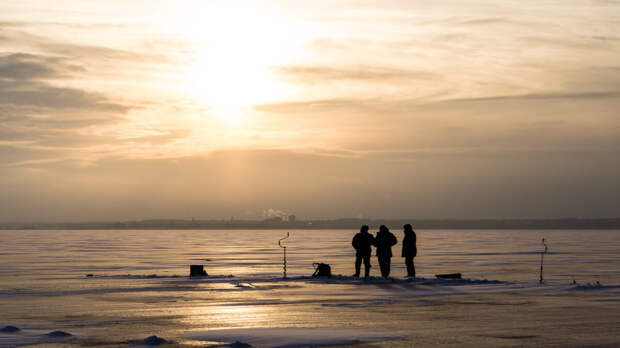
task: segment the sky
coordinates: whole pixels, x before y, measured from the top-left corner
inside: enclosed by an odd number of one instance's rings
[[[566,1],[246,1],[57,1],[3,0],[0,6],[0,221],[107,221],[158,218],[261,218],[292,213],[303,219],[350,217],[377,218],[497,218],[620,217],[620,0]]]

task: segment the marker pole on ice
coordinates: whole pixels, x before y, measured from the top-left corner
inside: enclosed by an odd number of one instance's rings
[[[544,251],[541,252],[541,256],[540,273],[540,277],[539,282],[541,285],[544,281],[543,276],[543,268],[544,254],[546,254],[548,249],[548,247],[544,238],[542,238],[542,243],[544,247]]]
[[[287,269],[286,250],[286,246],[282,245],[281,242],[282,241],[290,236],[290,234],[291,233],[287,232],[287,235],[284,237],[278,240],[278,244],[282,249],[283,247],[283,279],[285,279],[287,278],[286,273]]]

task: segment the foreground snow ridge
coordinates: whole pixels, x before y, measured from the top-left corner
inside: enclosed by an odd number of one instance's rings
[[[365,343],[398,339],[405,336],[399,334],[346,329],[304,328],[241,328],[239,329],[211,330],[207,331],[196,332],[186,335],[187,338],[196,340],[227,343],[240,342],[248,343],[253,346],[272,348],[289,348],[315,346],[340,345]]]

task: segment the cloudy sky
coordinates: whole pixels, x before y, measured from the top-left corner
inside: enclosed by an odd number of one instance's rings
[[[609,217],[620,215],[620,2],[612,0],[584,1],[396,1],[69,1],[0,1],[0,221],[70,221],[163,218],[259,218],[277,209],[304,218],[364,217],[471,218]]]

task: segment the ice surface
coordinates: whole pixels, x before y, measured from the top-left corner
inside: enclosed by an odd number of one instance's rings
[[[0,327],[11,325],[21,328],[20,332],[0,334],[0,347],[41,344],[110,347],[127,346],[128,342],[139,344],[148,336],[164,337],[176,347],[192,347],[211,344],[204,340],[194,341],[184,335],[189,332],[220,334],[227,344],[237,341],[256,344],[249,340],[253,338],[268,345],[341,343],[359,340],[381,347],[438,346],[461,347],[510,346],[620,346],[615,327],[620,320],[620,231],[439,231],[418,231],[419,255],[415,260],[418,278],[404,278],[406,272],[402,257],[392,258],[392,279],[380,279],[376,258],[372,258],[371,277],[366,280],[349,276],[353,271],[354,253],[349,243],[355,231],[292,231],[287,246],[287,279],[282,279],[282,250],[276,246],[283,231],[0,231]],[[313,261],[329,263],[335,276],[331,278],[311,278]],[[539,283],[541,236],[549,241],[550,252],[544,257],[544,284]],[[189,264],[203,263],[210,277],[188,278]],[[464,279],[435,279],[434,274],[461,272]],[[72,337],[50,338],[45,334],[57,330],[72,333]],[[323,341],[307,343],[310,338]]]
[[[357,344],[361,343],[392,340],[403,337],[403,335],[388,333],[374,332],[357,330],[314,328],[250,328],[248,329],[238,329],[212,330],[188,334],[187,337],[197,340],[223,342],[230,343],[238,341],[246,342],[254,346],[263,347],[293,348],[296,347],[309,347],[331,345]]]

